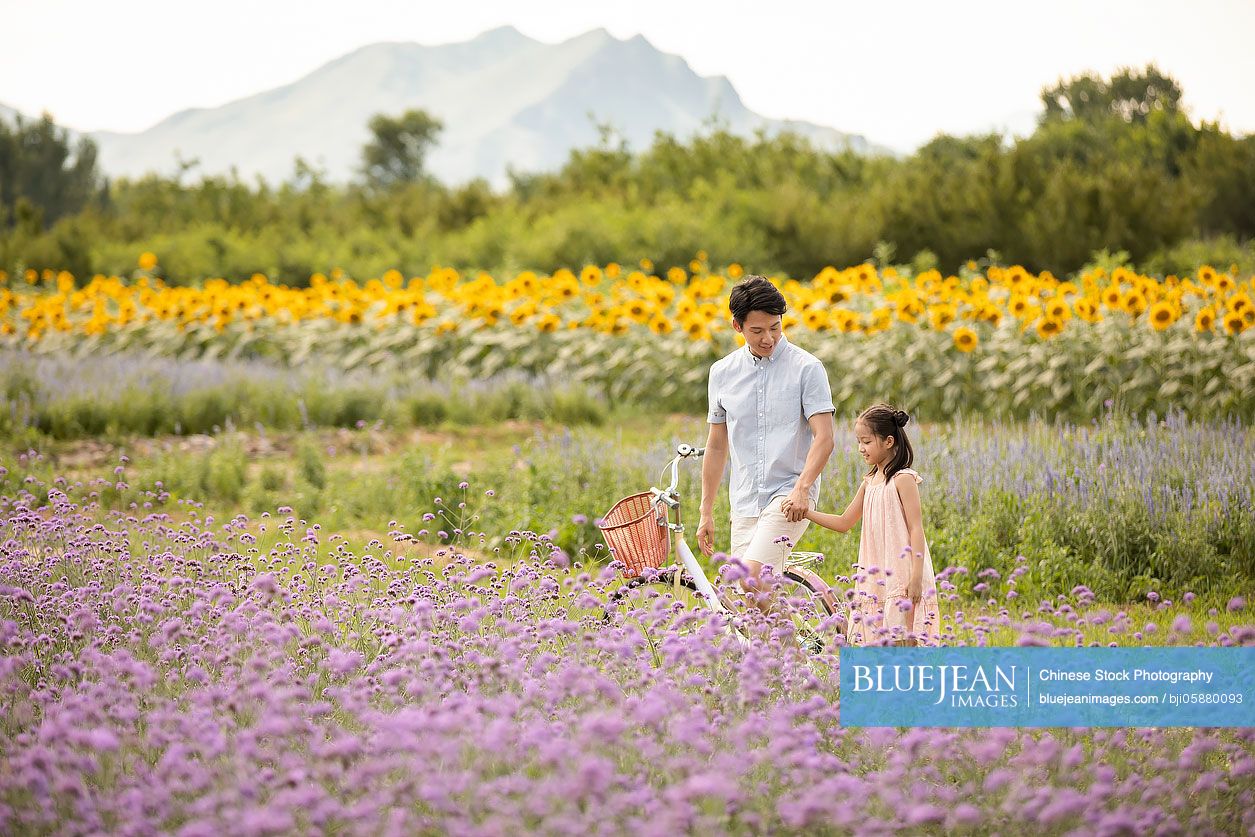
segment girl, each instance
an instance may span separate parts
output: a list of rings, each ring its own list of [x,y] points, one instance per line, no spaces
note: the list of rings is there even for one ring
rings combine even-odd
[[[847,638],[853,645],[874,642],[882,628],[900,644],[939,644],[940,622],[935,575],[923,530],[921,504],[918,486],[923,477],[910,468],[914,455],[904,429],[910,416],[886,404],[876,404],[859,415],[854,427],[860,453],[870,466],[853,500],[841,515],[808,510],[804,517],[823,527],[844,533],[862,518],[863,522],[856,571],[854,608]]]

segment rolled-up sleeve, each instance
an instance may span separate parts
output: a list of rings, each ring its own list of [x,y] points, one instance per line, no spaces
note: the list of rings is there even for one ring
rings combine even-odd
[[[717,366],[712,365],[708,378],[708,424],[724,424],[727,419],[726,412],[720,401],[719,376]]]
[[[808,363],[803,369],[801,377],[802,389],[802,404],[804,416],[808,420],[814,415],[827,412],[835,413],[835,406],[832,400],[831,391],[825,368],[821,362]]]

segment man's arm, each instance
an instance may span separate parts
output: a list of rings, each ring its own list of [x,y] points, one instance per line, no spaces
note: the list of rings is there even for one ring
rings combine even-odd
[[[788,520],[793,523],[802,520],[810,506],[810,490],[824,469],[835,447],[834,436],[834,413],[823,412],[812,415],[808,422],[813,434],[812,442],[801,474],[794,488],[784,503],[784,509]]]
[[[700,509],[700,519],[697,535],[699,548],[707,557],[714,553],[713,535],[713,508],[728,457],[729,445],[727,423],[711,423],[702,464],[702,491]]]

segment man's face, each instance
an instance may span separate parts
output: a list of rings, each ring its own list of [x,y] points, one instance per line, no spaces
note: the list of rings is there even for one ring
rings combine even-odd
[[[743,335],[751,352],[758,357],[769,357],[772,353],[782,334],[782,316],[759,311],[750,311],[743,323],[733,322],[734,330]]]

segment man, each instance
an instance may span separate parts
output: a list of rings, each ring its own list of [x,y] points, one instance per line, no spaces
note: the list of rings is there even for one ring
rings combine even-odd
[[[834,406],[825,369],[816,357],[787,341],[781,329],[786,300],[764,276],[750,276],[731,290],[729,305],[735,330],[745,338],[746,345],[714,363],[709,373],[709,431],[702,471],[702,493],[697,541],[706,556],[713,554],[713,506],[729,453],[732,464],[730,487],[731,515],[731,553],[745,562],[755,587],[763,565],[770,565],[779,576],[791,547],[797,544],[810,522],[803,515],[818,499],[821,473],[834,449]]]

